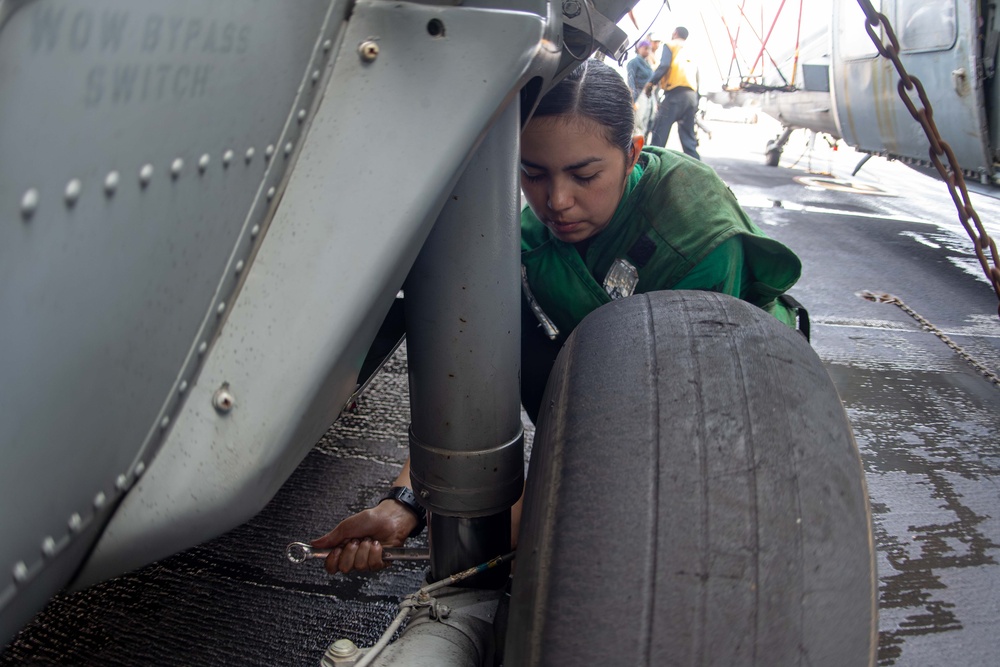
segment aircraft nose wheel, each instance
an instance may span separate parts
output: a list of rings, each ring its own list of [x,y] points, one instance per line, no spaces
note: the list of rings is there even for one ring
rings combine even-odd
[[[607,304],[586,317],[561,349],[544,394],[528,475],[506,645],[506,660],[520,666],[601,664],[654,665],[704,665],[860,667],[874,665],[877,634],[875,558],[867,493],[860,456],[836,388],[807,340],[755,306],[725,295],[691,291],[667,291],[633,296]]]

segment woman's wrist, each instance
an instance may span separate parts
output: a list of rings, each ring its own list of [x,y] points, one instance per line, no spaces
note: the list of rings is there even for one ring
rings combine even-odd
[[[392,527],[393,532],[404,540],[417,534],[423,530],[424,524],[403,504],[393,499],[386,499],[379,502],[371,511],[379,513]]]
[[[412,537],[420,533],[426,526],[426,510],[418,503],[412,490],[405,486],[392,486],[382,498],[382,502],[388,501],[392,501],[397,505],[401,507],[415,519],[412,529],[408,532],[408,537]]]
[[[372,511],[382,515],[385,519],[395,535],[399,536],[400,544],[407,539],[413,533],[418,530],[419,522],[415,516],[399,503],[390,499],[381,501]]]

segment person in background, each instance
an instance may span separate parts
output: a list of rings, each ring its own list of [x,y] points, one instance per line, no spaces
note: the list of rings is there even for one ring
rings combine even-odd
[[[644,87],[645,95],[651,95],[656,85],[664,90],[664,96],[653,122],[651,143],[656,146],[666,146],[673,123],[677,123],[680,140],[684,153],[696,159],[701,159],[697,149],[698,142],[695,133],[695,115],[698,109],[699,95],[699,75],[697,67],[685,49],[686,40],[690,32],[682,26],[675,29],[671,40],[663,51],[661,62]]]
[[[645,84],[649,81],[653,74],[653,69],[647,61],[651,48],[651,42],[644,39],[637,44],[636,49],[636,55],[626,64],[626,68],[629,87],[632,93],[633,101],[636,101]]]
[[[801,275],[801,262],[792,251],[756,227],[712,168],[673,151],[645,146],[643,138],[635,135],[631,94],[622,77],[607,64],[587,59],[542,98],[521,135],[521,188],[528,203],[521,213],[523,290],[522,315],[521,402],[533,423],[537,420],[543,393],[556,357],[567,337],[586,315],[618,297],[667,289],[705,290],[727,294],[756,305],[790,327],[796,326],[796,313],[778,299]],[[329,572],[376,571],[388,566],[381,558],[383,546],[398,546],[422,530],[427,519],[412,493],[408,461],[381,502],[341,521],[333,530],[312,542],[313,547],[332,550],[324,565]],[[607,278],[627,264],[636,279],[623,295],[621,279],[612,287]],[[521,510],[521,500],[512,509],[511,536],[516,546]],[[543,318],[556,326],[553,339],[541,325]]]
[[[650,42],[651,45],[649,53],[647,57],[647,61],[653,69],[656,67],[659,61],[659,56],[658,54],[662,41],[655,32],[651,32],[646,35],[645,40]]]

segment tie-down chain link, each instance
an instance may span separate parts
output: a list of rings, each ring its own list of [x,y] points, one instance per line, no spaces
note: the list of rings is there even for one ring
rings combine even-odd
[[[897,306],[920,324],[922,328],[936,336],[995,386],[1000,388],[1000,377],[979,361],[970,355],[967,351],[952,340],[941,330],[911,308],[897,296],[888,293],[865,290],[857,294],[862,298],[877,303],[889,303]]]

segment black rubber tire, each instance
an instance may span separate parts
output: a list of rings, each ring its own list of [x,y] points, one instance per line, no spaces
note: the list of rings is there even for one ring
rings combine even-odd
[[[754,306],[721,294],[672,291],[633,296],[604,306],[587,317],[564,345],[548,384],[533,447],[512,595],[505,665],[800,665],[845,667],[874,664],[877,639],[876,575],[869,505],[861,460],[837,391],[817,356],[802,336]]]
[[[778,167],[782,153],[782,151],[774,149],[770,149],[766,153],[765,165],[772,167]]]

